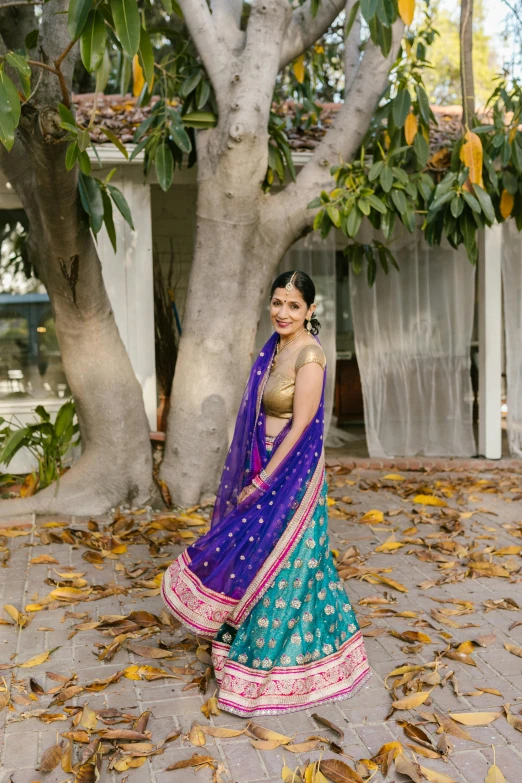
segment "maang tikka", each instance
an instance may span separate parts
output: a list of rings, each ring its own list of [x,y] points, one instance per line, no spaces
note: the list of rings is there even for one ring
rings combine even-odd
[[[289,282],[285,285],[285,289],[288,291],[291,291],[294,287],[294,286],[293,282],[297,273],[297,271],[295,271],[292,275],[292,276]]]

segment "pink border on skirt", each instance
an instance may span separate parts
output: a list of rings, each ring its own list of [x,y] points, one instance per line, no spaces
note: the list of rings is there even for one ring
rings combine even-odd
[[[200,579],[190,570],[190,557],[186,550],[167,568],[164,574],[161,586],[161,595],[169,610],[185,625],[196,633],[214,636],[238,602],[237,600],[216,592],[204,586]]]
[[[318,661],[295,667],[275,667],[270,670],[256,670],[228,659],[229,646],[221,643],[212,643],[212,656],[217,680],[220,686],[218,704],[223,710],[247,717],[258,714],[276,714],[306,709],[324,702],[342,700],[350,697],[370,678],[371,673],[366,654],[362,635],[359,630],[335,652]]]

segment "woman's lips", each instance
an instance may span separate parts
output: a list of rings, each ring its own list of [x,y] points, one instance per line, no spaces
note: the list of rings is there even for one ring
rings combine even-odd
[[[278,326],[283,327],[289,326],[291,324],[289,323],[281,322],[277,320],[276,322]]]

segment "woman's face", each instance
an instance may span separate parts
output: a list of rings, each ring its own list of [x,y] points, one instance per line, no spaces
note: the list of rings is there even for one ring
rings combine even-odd
[[[308,307],[299,290],[294,286],[290,292],[283,287],[275,289],[270,301],[270,317],[275,330],[282,336],[289,337],[297,333],[303,329],[305,320],[310,318],[315,309],[315,304]]]

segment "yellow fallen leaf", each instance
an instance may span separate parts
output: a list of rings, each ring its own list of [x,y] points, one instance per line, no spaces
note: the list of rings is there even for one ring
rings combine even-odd
[[[408,710],[416,708],[425,702],[431,694],[431,690],[429,691],[421,691],[410,695],[396,701],[392,702],[392,706],[396,709],[401,710]]]
[[[363,515],[359,521],[365,523],[384,523],[384,515],[382,511],[375,509],[371,509]]]
[[[515,655],[522,658],[522,647],[506,643],[505,642],[504,646],[506,650]]]
[[[500,769],[496,764],[493,764],[488,771],[485,781],[485,783],[506,783],[506,779]]]
[[[427,505],[443,507],[447,506],[446,502],[440,498],[433,495],[418,494],[414,497],[413,502],[423,505]]]
[[[388,539],[387,541],[375,548],[375,552],[392,552],[404,546],[404,544],[391,539]]]
[[[39,611],[43,609],[43,605],[34,603],[32,604],[27,604],[25,607],[25,611],[32,612]]]
[[[382,583],[387,585],[401,592],[408,592],[408,590],[403,584],[387,578],[375,573],[371,573],[363,576],[362,579],[364,579],[372,584]]]
[[[387,480],[401,481],[406,479],[405,478],[405,477],[399,474],[389,473],[391,474],[386,474],[383,478]]]
[[[502,713],[498,712],[477,712],[475,713],[449,713],[450,717],[457,722],[467,726],[484,726],[488,725],[495,720],[500,717]]]
[[[31,558],[30,563],[33,564],[57,564],[60,562],[52,556],[47,554],[44,554]]]
[[[90,594],[91,590],[84,590],[79,588],[69,587],[58,587],[51,591],[50,597],[54,599],[79,599],[86,598]]]
[[[472,642],[468,640],[460,644],[457,648],[457,652],[463,653],[467,655],[471,654],[474,650],[475,646]]]
[[[31,658],[27,661],[23,663],[16,665],[22,668],[26,668],[40,665],[47,660],[54,650],[59,648],[54,648],[51,650],[45,651]]]
[[[114,763],[114,768],[118,771],[125,771],[131,768],[137,768],[142,766],[146,762],[147,758],[146,756],[141,756],[135,757],[129,756],[125,756],[125,757]]]
[[[448,776],[443,773],[438,772],[422,766],[420,766],[420,769],[425,778],[432,783],[457,783],[454,779]]]
[[[11,537],[27,536],[30,535],[30,531],[19,529],[21,528],[8,528],[1,531],[2,536]]]

